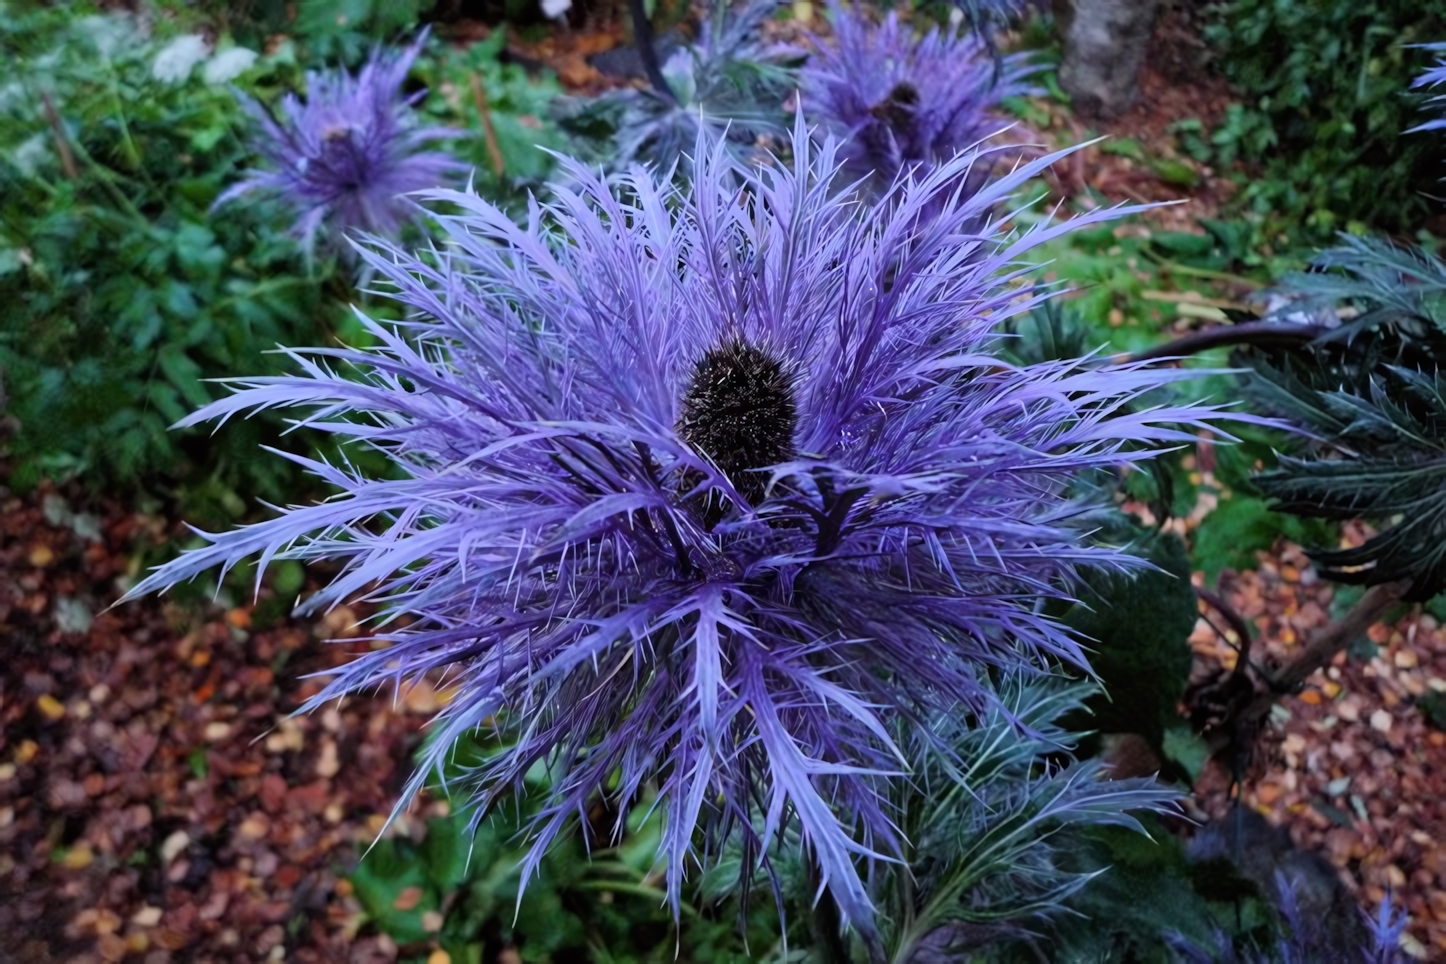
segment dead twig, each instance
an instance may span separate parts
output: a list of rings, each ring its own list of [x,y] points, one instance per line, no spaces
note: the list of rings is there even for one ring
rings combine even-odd
[[[1234,673],[1243,673],[1249,664],[1252,639],[1250,629],[1244,618],[1222,598],[1214,593],[1201,587],[1196,587],[1195,592],[1197,596],[1223,617],[1238,637],[1239,641],[1234,647],[1237,651],[1238,657]]]
[[[496,177],[500,179],[504,173],[505,165],[481,79],[478,73],[474,72],[470,76],[470,85],[472,94],[480,115],[485,145],[487,149],[491,166]]]
[[[66,176],[74,181],[78,176],[78,168],[59,114],[49,93],[44,91],[41,94],[42,107],[47,119],[51,126],[62,168]]]
[[[1255,743],[1272,708],[1283,695],[1296,694],[1310,676],[1328,664],[1399,602],[1412,584],[1408,580],[1371,586],[1345,616],[1313,633],[1296,657],[1277,669],[1265,670],[1248,664],[1247,636],[1230,616],[1229,607],[1216,607],[1242,637],[1241,655],[1233,671],[1197,688],[1187,699],[1195,727],[1205,736],[1213,754],[1228,763],[1237,783],[1253,755]]]

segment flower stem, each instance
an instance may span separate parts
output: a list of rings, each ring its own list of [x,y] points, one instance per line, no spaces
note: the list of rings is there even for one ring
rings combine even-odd
[[[1117,362],[1157,361],[1185,357],[1216,347],[1241,344],[1294,346],[1311,342],[1330,331],[1323,325],[1299,324],[1260,321],[1217,326],[1189,334],[1170,342],[1133,354],[1111,359]]]
[[[1312,673],[1328,664],[1334,656],[1362,635],[1401,599],[1411,584],[1408,580],[1371,586],[1344,617],[1313,634],[1296,658],[1273,674],[1271,681],[1276,689],[1293,689],[1303,683]]]
[[[652,25],[645,8],[645,0],[628,0],[629,10],[633,25],[634,40],[648,79],[657,92],[676,104],[677,99],[662,72],[655,45]]]
[[[1231,761],[1237,771],[1243,772],[1243,762],[1249,759],[1255,740],[1272,708],[1282,695],[1294,693],[1313,673],[1329,664],[1335,655],[1342,651],[1363,634],[1403,597],[1412,583],[1408,580],[1371,586],[1344,616],[1311,635],[1303,649],[1289,662],[1274,671],[1258,671],[1254,695],[1235,702],[1231,712],[1217,725],[1213,726],[1210,741],[1213,753]]]
[[[809,892],[815,896],[809,923],[815,951],[825,964],[848,964],[852,961],[843,932],[837,906],[826,889],[820,892],[821,876],[819,869],[812,861],[806,861],[806,869]]]

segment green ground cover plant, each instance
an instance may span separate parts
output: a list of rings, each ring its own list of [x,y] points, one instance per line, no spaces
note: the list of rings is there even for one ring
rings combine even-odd
[[[86,476],[98,484],[125,487],[184,479],[229,490],[278,492],[284,476],[258,465],[251,454],[259,442],[278,438],[274,423],[244,423],[209,440],[167,432],[167,427],[217,392],[203,380],[245,368],[268,371],[276,366],[265,351],[298,338],[324,338],[342,323],[346,285],[327,264],[306,265],[274,206],[248,205],[221,218],[210,217],[209,205],[246,162],[242,117],[228,83],[277,84],[295,73],[284,58],[253,59],[239,72],[214,68],[224,54],[198,56],[152,40],[126,17],[45,10],[22,12],[9,5],[0,9],[0,48],[19,69],[9,76],[0,103],[0,293],[8,307],[0,357],[17,431],[10,448],[18,463],[11,482],[22,489],[46,477]]]

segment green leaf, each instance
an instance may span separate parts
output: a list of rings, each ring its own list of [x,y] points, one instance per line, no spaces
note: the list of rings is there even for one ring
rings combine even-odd
[[[1162,748],[1166,756],[1181,766],[1189,776],[1191,785],[1197,782],[1210,756],[1210,749],[1206,741],[1183,721],[1166,728],[1162,744]]]
[[[427,876],[439,893],[444,895],[460,886],[467,879],[473,841],[467,827],[469,815],[465,811],[429,821],[427,827],[427,835],[421,847],[421,861],[426,869]]]
[[[1237,492],[1220,501],[1216,508],[1207,515],[1192,535],[1192,556],[1195,566],[1204,571],[1207,581],[1213,582],[1223,569],[1247,570],[1257,565],[1256,552],[1271,550],[1277,539],[1282,538],[1307,547],[1328,544],[1332,537],[1333,527],[1318,520],[1307,520],[1271,510],[1263,499]]]
[[[1187,640],[1198,618],[1198,604],[1190,579],[1190,567],[1182,541],[1165,533],[1136,548],[1158,568],[1129,575],[1097,574],[1086,577],[1089,589],[1064,620],[1086,639],[1092,666],[1104,685],[1105,693],[1087,702],[1094,716],[1071,724],[1105,733],[1136,733],[1159,749],[1167,726],[1179,717],[1175,709],[1188,680],[1192,657]]]
[[[1146,156],[1143,148],[1137,139],[1125,137],[1123,138],[1113,138],[1100,143],[1101,151],[1108,154],[1130,158],[1143,163],[1146,161]]]
[[[166,346],[157,354],[157,361],[160,369],[169,382],[189,404],[196,408],[202,407],[211,401],[211,397],[199,380],[202,376],[200,366],[180,349],[173,346]]]
[[[192,150],[202,153],[211,151],[226,135],[229,129],[225,126],[211,126],[196,130],[191,133],[189,142]]]
[[[271,565],[271,586],[277,596],[288,603],[296,598],[303,588],[305,581],[305,569],[301,562],[294,560],[284,560]]]
[[[1418,708],[1429,724],[1439,729],[1446,730],[1446,693],[1432,691],[1423,696],[1417,703]]]
[[[153,405],[168,424],[173,424],[185,418],[190,412],[181,404],[178,392],[169,384],[162,382],[152,382],[146,386],[145,397]]]
[[[1193,166],[1183,161],[1167,158],[1154,158],[1149,163],[1149,167],[1158,178],[1168,184],[1183,187],[1195,187],[1201,182],[1200,174]]]
[[[366,853],[349,879],[359,900],[367,914],[386,933],[399,943],[425,940],[431,935],[422,925],[423,914],[439,909],[439,901],[429,879],[425,865],[412,846],[385,839]]]

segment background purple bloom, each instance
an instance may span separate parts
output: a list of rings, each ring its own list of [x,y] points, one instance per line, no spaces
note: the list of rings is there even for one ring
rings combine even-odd
[[[833,41],[818,41],[818,50],[809,60],[803,75],[804,105],[825,119],[830,132],[844,140],[843,155],[847,172],[856,179],[870,178],[876,190],[886,189],[904,170],[925,173],[1008,125],[992,111],[1002,98],[1030,90],[1024,80],[1034,68],[1021,56],[992,57],[984,41],[972,33],[931,29],[921,36],[892,12],[876,27],[850,6],[831,0]],[[972,188],[982,181],[985,165],[970,172],[969,183]]]
[[[482,726],[498,729],[506,747],[467,773],[480,815],[537,764],[550,768],[549,800],[530,829],[529,873],[551,841],[603,793],[618,802],[617,831],[650,784],[667,822],[659,853],[675,909],[686,872],[735,843],[749,877],[786,832],[797,833],[843,920],[870,935],[873,909],[861,865],[902,851],[890,789],[907,764],[895,724],[996,707],[986,671],[1086,663],[1079,644],[1036,603],[1067,595],[1078,566],[1138,566],[1127,553],[1083,544],[1065,488],[1077,471],[1148,458],[1147,445],[1188,441],[1217,415],[1207,407],[1133,406],[1141,395],[1187,374],[1138,365],[1087,371],[1071,361],[1016,368],[991,355],[999,322],[1038,304],[1019,258],[1041,242],[1132,209],[1103,210],[1015,235],[984,215],[1059,156],[1037,160],[958,201],[944,200],[973,158],[943,161],[929,177],[867,204],[841,192],[835,144],[813,149],[799,120],[792,169],[742,167],[722,145],[700,146],[692,188],[667,187],[637,168],[614,190],[576,163],[548,208],[534,203],[524,228],[472,193],[431,192],[461,212],[437,217],[446,239],[431,262],[385,243],[363,255],[408,311],[400,332],[369,322],[380,347],[294,352],[301,376],[251,379],[186,424],[284,405],[309,410],[303,423],[387,450],[406,477],[376,481],[334,465],[306,463],[341,491],[334,499],[221,535],[147,577],[132,596],[250,557],[340,560],[344,572],[304,606],[313,610],[368,591],[417,621],[379,636],[391,645],[353,661],[314,701],[442,670],[457,691],[440,715],[412,791],[441,769],[458,737]]]
[[[310,253],[319,229],[340,236],[353,230],[391,236],[419,209],[400,195],[443,185],[467,168],[445,153],[422,150],[426,143],[462,135],[450,127],[419,127],[412,109],[426,91],[405,95],[401,87],[427,36],[425,30],[410,47],[391,54],[377,48],[355,77],[345,71],[309,72],[306,99],[288,93],[282,100],[279,118],[258,101],[247,99],[247,106],[261,128],[254,145],[269,167],[250,171],[216,200],[216,207],[256,190],[276,195],[298,213],[295,230]]]
[[[1437,65],[1416,78],[1411,85],[1411,89],[1433,89],[1446,81],[1446,59],[1438,59]],[[1408,133],[1432,130],[1446,129],[1446,115],[1411,129]],[[1439,109],[1446,108],[1446,93],[1438,93],[1426,98],[1423,107],[1427,109]],[[1435,43],[1419,45],[1424,49],[1437,54],[1446,54],[1446,43]]]
[[[660,67],[670,92],[652,88],[621,87],[594,98],[559,98],[552,107],[555,114],[578,133],[611,127],[613,134],[596,160],[610,170],[623,170],[635,163],[646,163],[659,170],[688,174],[689,156],[699,137],[726,142],[739,158],[760,160],[759,140],[781,141],[787,139],[789,119],[783,105],[797,87],[797,64],[806,52],[788,45],[768,42],[762,27],[778,9],[782,0],[751,0],[736,4],[718,2],[700,21],[697,39],[676,49]]]

